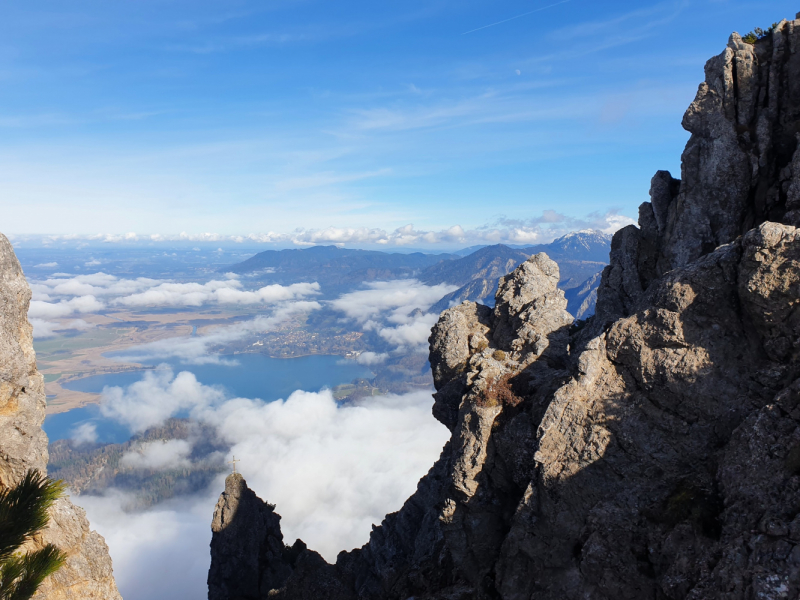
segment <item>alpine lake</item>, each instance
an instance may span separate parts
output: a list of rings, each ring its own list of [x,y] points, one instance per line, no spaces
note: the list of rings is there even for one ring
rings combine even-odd
[[[194,365],[182,363],[176,360],[159,360],[160,365],[168,365],[176,375],[184,370],[193,373],[201,384],[219,387],[230,397],[257,398],[267,402],[285,399],[297,390],[314,392],[348,383],[357,378],[370,378],[374,375],[369,369],[353,361],[337,356],[313,355],[294,358],[274,358],[259,354],[237,354],[230,356],[220,356],[220,363]],[[51,441],[72,437],[76,428],[86,423],[91,423],[95,425],[98,443],[123,443],[133,435],[125,426],[110,418],[103,416],[98,405],[90,405],[46,417],[43,427]],[[101,394],[105,387],[126,387],[141,380],[147,371],[143,370],[98,375],[80,379],[64,384],[65,389]]]

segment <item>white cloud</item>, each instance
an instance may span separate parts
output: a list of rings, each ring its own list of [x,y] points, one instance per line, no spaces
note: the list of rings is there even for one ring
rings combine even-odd
[[[57,335],[56,331],[61,328],[59,324],[41,319],[33,318],[28,319],[33,327],[33,335],[36,340],[46,339]]]
[[[76,320],[69,321],[63,329],[70,329],[85,330],[90,329],[95,327],[95,325],[86,321],[82,319],[74,319]]]
[[[122,361],[139,362],[177,358],[183,362],[192,364],[225,363],[218,355],[210,353],[210,349],[217,345],[229,343],[257,333],[269,331],[279,324],[296,315],[307,313],[322,308],[318,302],[310,301],[300,301],[278,306],[270,317],[259,316],[252,320],[238,323],[234,325],[217,327],[206,335],[198,336],[169,338],[129,348],[115,357]]]
[[[36,340],[41,340],[57,336],[58,332],[70,329],[84,330],[92,328],[96,326],[82,319],[75,319],[65,324],[57,322],[49,321],[37,318],[28,319],[33,327],[33,335]]]
[[[116,299],[113,304],[131,307],[154,306],[200,306],[207,303],[226,304],[273,304],[303,298],[319,293],[320,286],[316,283],[299,283],[283,286],[278,284],[266,286],[254,291],[241,290],[242,285],[237,279],[228,279],[224,281],[211,281],[205,284],[191,283],[162,283],[144,292]]]
[[[30,319],[39,318],[61,318],[76,313],[83,313],[96,312],[104,309],[105,305],[90,294],[86,296],[80,296],[67,300],[62,300],[56,303],[47,302],[39,300],[31,300],[28,315]]]
[[[360,405],[339,407],[328,389],[318,393],[296,391],[287,400],[268,403],[242,399],[232,400],[210,411],[221,435],[233,446],[231,452],[243,461],[238,466],[253,489],[264,499],[277,504],[288,543],[299,537],[332,562],[340,550],[358,547],[367,541],[372,524],[379,524],[386,513],[398,510],[439,455],[449,432],[430,416],[431,397],[428,391],[396,396],[371,397]]]
[[[65,329],[86,329],[92,325],[81,319],[75,319],[69,324],[47,321],[68,317],[76,313],[89,313],[101,311],[111,306],[134,308],[159,307],[196,307],[208,304],[225,305],[270,305],[274,307],[273,319],[281,320],[295,314],[320,308],[320,304],[306,299],[319,294],[319,283],[297,283],[289,285],[270,285],[254,290],[246,290],[235,274],[226,274],[224,280],[214,280],[204,283],[183,283],[145,278],[122,279],[99,271],[93,274],[50,278],[31,282],[32,296],[28,316],[34,326],[34,337],[39,340],[55,336],[57,331]],[[232,336],[227,340],[221,330],[216,335],[189,339],[168,340],[151,345],[152,350],[177,345],[184,348],[179,354],[190,355],[198,360],[210,344],[234,340],[245,335],[241,327],[226,329]],[[170,352],[156,352],[156,356],[168,357],[175,355]],[[264,322],[265,329],[270,322]]]
[[[416,316],[411,322],[400,325],[396,327],[385,327],[378,330],[378,334],[389,343],[401,349],[407,348],[416,349],[419,351],[427,351],[428,347],[428,339],[431,333],[431,330],[438,320],[439,314],[427,313],[425,314]]]
[[[455,290],[456,286],[444,284],[429,286],[414,280],[394,280],[385,282],[373,282],[366,284],[366,289],[348,293],[331,302],[332,306],[350,318],[362,324],[385,316],[388,321],[395,323],[408,323],[414,319],[409,315],[417,309],[425,310],[445,295]]]
[[[367,351],[368,352],[363,352],[355,359],[358,363],[363,365],[368,366],[380,364],[386,361],[389,357],[388,353],[378,353]]]
[[[120,459],[120,466],[127,468],[149,470],[165,470],[192,466],[189,459],[192,449],[192,444],[186,440],[165,440],[142,444],[133,451],[126,452]]]
[[[305,298],[319,293],[319,283],[298,283],[285,286],[275,284],[251,291],[243,289],[243,284],[234,276],[227,274],[225,280],[214,280],[204,283],[183,283],[145,278],[121,279],[109,274],[99,272],[67,278],[55,277],[41,281],[32,281],[31,286],[34,296],[29,313],[29,317],[59,318],[76,312],[91,312],[104,309],[105,305],[97,297],[107,298],[110,305],[133,307],[184,306],[196,307],[206,304],[273,304]],[[61,297],[60,302],[52,302],[54,297]]]
[[[104,387],[100,410],[103,415],[125,425],[132,431],[137,433],[164,422],[168,418],[182,412],[190,412],[220,402],[225,398],[221,389],[200,384],[192,373],[183,371],[176,376],[168,366],[160,366],[157,370],[146,372],[141,380],[125,388],[117,387]]]
[[[34,281],[30,283],[33,290],[58,296],[76,296],[91,295],[96,297],[109,296],[119,296],[132,294],[160,284],[160,280],[146,278],[128,279],[120,279],[115,276],[101,272],[71,277],[67,274],[54,274],[51,278],[41,281]]]
[[[191,374],[161,370],[122,390],[104,393],[104,413],[141,429],[161,422],[181,410],[216,429],[218,437],[229,444],[250,487],[264,500],[276,504],[287,543],[299,537],[332,562],[340,550],[358,547],[367,541],[373,524],[379,524],[386,513],[398,510],[440,453],[449,432],[430,416],[430,391],[368,398],[359,404],[339,406],[328,389],[316,393],[297,391],[284,400],[269,403],[245,398],[224,398],[219,390],[198,383]],[[90,520],[109,544],[120,586],[126,598],[156,600],[165,597],[183,581],[191,589],[191,565],[208,566],[209,527],[214,503],[224,484],[221,477],[201,496],[176,500],[139,514],[123,514],[125,498],[112,491],[104,498],[81,496],[74,499],[88,510]],[[162,468],[189,460],[190,442],[150,442],[122,459],[129,467]],[[167,582],[163,590],[151,590],[135,580],[157,556]]]
[[[100,240],[111,243],[141,240],[160,242],[166,241],[289,244],[304,246],[319,244],[381,245],[390,246],[472,245],[484,243],[535,244],[547,243],[558,237],[579,229],[595,229],[609,234],[635,221],[612,210],[605,213],[593,213],[583,217],[570,216],[548,209],[540,217],[518,220],[501,219],[483,226],[467,229],[458,224],[439,229],[421,230],[410,224],[391,230],[381,228],[334,226],[317,229],[300,228],[289,233],[271,231],[244,235],[226,235],[215,233],[156,234],[131,238],[106,234],[99,234],[87,236],[47,236],[47,241],[85,239],[93,241]]]
[[[95,423],[86,422],[88,423],[83,423],[75,427],[72,431],[71,439],[78,444],[93,443],[97,442],[98,436]]]
[[[49,262],[47,263],[43,263],[35,265],[36,268],[53,268],[58,266],[58,262]]]
[[[208,546],[210,539],[210,521],[216,498],[211,496],[196,498],[182,498],[143,512],[133,513],[125,511],[123,507],[131,504],[131,499],[117,490],[112,490],[105,496],[74,495],[71,500],[85,509],[93,528],[103,535],[109,547],[113,562],[115,580],[125,600],[171,600],[177,598],[205,598],[207,594],[206,580],[210,561]]]
[[[375,282],[366,284],[366,289],[348,293],[331,302],[332,306],[360,324],[366,330],[376,330],[379,336],[395,347],[397,351],[413,350],[422,352],[426,349],[431,327],[437,322],[438,315],[425,313],[429,307],[447,294],[455,290],[457,286],[444,284],[429,286],[414,280],[395,280],[386,282]]]

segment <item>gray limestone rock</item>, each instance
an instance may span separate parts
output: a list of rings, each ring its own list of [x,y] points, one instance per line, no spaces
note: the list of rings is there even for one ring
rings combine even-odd
[[[32,339],[32,328],[26,318],[31,292],[8,239],[0,233],[0,487],[15,485],[30,468],[46,472],[48,439],[42,428],[46,406],[43,377],[37,370]],[[51,542],[67,554],[67,561],[64,567],[44,582],[34,598],[53,600],[121,600],[113,577],[111,560],[104,540],[98,533],[91,531],[84,511],[65,498],[56,502],[52,509],[49,527],[30,544],[34,549]]]
[[[429,339],[430,347],[429,359],[431,364],[436,392],[434,396],[433,415],[452,431],[455,426],[462,397],[466,390],[468,361],[475,352],[481,351],[490,345],[486,335],[490,333],[491,311],[488,307],[471,302],[466,302],[444,312],[435,326]]]
[[[608,274],[599,290],[597,303],[598,325],[606,326],[616,318],[627,316],[638,301],[640,292],[669,270],[684,266],[766,221],[800,225],[800,158],[797,123],[800,118],[800,25],[799,21],[782,22],[773,33],[753,45],[744,43],[738,34],[733,33],[724,52],[708,61],[705,67],[705,78],[683,119],[683,127],[692,134],[683,154],[681,180],[674,180],[668,172],[659,171],[651,182],[651,202],[641,205],[639,222],[640,229],[626,228],[615,234]]]
[[[493,340],[498,347],[509,352],[514,360],[526,364],[539,357],[552,345],[554,349],[549,353],[554,356],[565,354],[567,343],[567,329],[574,319],[567,311],[564,292],[558,289],[559,273],[558,265],[541,252],[523,263],[508,276],[501,278],[495,301]]]

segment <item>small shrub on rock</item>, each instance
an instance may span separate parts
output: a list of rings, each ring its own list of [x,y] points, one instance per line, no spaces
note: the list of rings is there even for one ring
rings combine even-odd
[[[500,405],[514,407],[523,402],[524,398],[518,395],[513,389],[511,381],[513,373],[508,373],[490,381],[485,391],[479,398],[477,404],[481,407],[488,408]]]
[[[506,359],[506,354],[504,351],[500,350],[495,350],[492,355],[492,358],[498,361],[502,361]]]
[[[773,23],[768,29],[756,28],[741,38],[746,43],[753,45],[758,41],[770,35],[777,29],[779,23]]]

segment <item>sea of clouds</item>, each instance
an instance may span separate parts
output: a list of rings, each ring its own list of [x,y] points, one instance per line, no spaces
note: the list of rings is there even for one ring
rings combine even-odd
[[[116,358],[131,362],[151,362],[176,358],[187,364],[220,363],[226,360],[211,352],[212,348],[228,344],[260,332],[270,331],[291,318],[320,309],[325,304],[365,331],[375,331],[387,346],[388,352],[365,352],[357,360],[368,367],[383,362],[393,353],[425,352],[430,331],[439,316],[426,311],[429,307],[457,287],[445,284],[429,286],[413,279],[365,283],[358,289],[326,302],[313,299],[320,293],[319,283],[274,284],[251,290],[235,275],[230,274],[224,279],[214,279],[204,283],[167,281],[147,278],[127,279],[101,272],[74,276],[63,274],[31,283],[33,295],[28,314],[37,340],[51,338],[66,330],[83,330],[94,326],[81,317],[115,310],[183,307],[188,310],[209,306],[233,305],[257,307],[265,313],[231,325],[217,326],[204,335],[168,338],[126,350]]]
[[[263,500],[276,503],[287,544],[299,538],[332,562],[340,550],[349,550],[367,543],[373,524],[379,524],[386,513],[398,510],[440,454],[449,432],[431,416],[431,390],[369,398],[353,404],[337,404],[330,390],[296,391],[283,400],[268,403],[256,398],[231,397],[220,387],[201,384],[192,373],[162,365],[126,387],[108,387],[102,392],[101,415],[139,433],[179,414],[206,425],[231,452],[214,459],[228,462],[234,454],[250,486]],[[203,335],[175,337],[127,349],[117,359],[148,362],[177,358],[186,364],[226,363],[215,351],[217,347],[273,327],[298,314],[321,309],[324,304],[364,330],[375,331],[386,343],[386,352],[365,352],[357,359],[366,366],[382,363],[393,353],[424,351],[435,316],[425,312],[455,286],[428,286],[414,280],[369,283],[332,301],[316,300],[319,284],[274,285],[249,291],[238,278],[228,277],[203,283],[186,283],[142,278],[129,280],[98,272],[93,275],[60,275],[32,283],[34,294],[29,315],[36,324],[35,337],[52,336],[89,313],[124,308],[219,306],[225,304],[258,305],[266,314],[228,325],[219,325]],[[74,501],[85,508],[93,527],[105,537],[113,558],[115,575],[125,600],[156,600],[180,597],[205,597],[209,559],[210,523],[216,501],[225,484],[221,475],[210,487],[191,496],[177,497],[140,512],[125,512],[134,502],[123,490],[111,489],[101,496],[73,496]],[[128,469],[162,470],[191,467],[194,438],[140,444],[123,455],[121,462]],[[73,430],[75,443],[93,442],[98,435],[91,421]]]
[[[428,230],[418,229],[411,223],[392,230],[366,227],[328,227],[320,229],[299,228],[291,232],[268,232],[234,235],[216,233],[142,234],[131,232],[123,234],[109,234],[33,236],[11,236],[15,240],[35,239],[46,245],[63,241],[79,241],[128,244],[140,242],[146,243],[172,241],[195,242],[223,242],[292,245],[302,247],[324,244],[388,247],[430,247],[443,246],[452,247],[482,244],[524,244],[529,245],[547,243],[558,237],[577,230],[593,229],[610,235],[635,221],[613,209],[604,213],[594,212],[582,217],[571,216],[552,210],[544,210],[540,216],[524,219],[501,218],[481,226],[466,229],[460,225]]]
[[[427,343],[431,329],[440,315],[426,312],[428,308],[444,296],[455,290],[457,286],[445,284],[429,286],[413,279],[367,283],[363,289],[344,294],[329,304],[358,324],[365,330],[373,330],[398,352],[415,351],[427,351]],[[364,353],[368,355],[359,361],[366,365],[379,363],[380,356],[373,353]]]
[[[229,275],[224,279],[205,282],[180,282],[147,278],[125,279],[101,272],[77,276],[62,274],[43,280],[31,280],[32,298],[28,313],[37,340],[52,337],[66,329],[85,329],[92,326],[83,319],[70,317],[111,310],[168,307],[183,307],[189,309],[210,305],[256,305],[275,308],[278,320],[291,314],[320,308],[318,303],[308,300],[319,293],[319,283],[275,284],[252,290],[245,289],[243,284],[235,275]],[[64,323],[52,319],[72,319]]]
[[[264,500],[276,504],[287,544],[299,538],[333,562],[339,551],[357,548],[367,542],[373,524],[379,524],[386,513],[398,510],[439,455],[450,433],[431,416],[431,391],[375,397],[350,405],[339,405],[327,388],[316,392],[296,391],[286,399],[268,403],[257,399],[228,397],[217,387],[201,384],[189,371],[177,373],[164,365],[132,385],[105,389],[101,405],[102,414],[138,432],[180,413],[211,427],[222,442],[231,447],[225,461],[235,455],[249,486]],[[86,510],[93,527],[104,536],[110,548],[119,587],[127,600],[155,600],[179,597],[204,597],[209,558],[210,524],[216,499],[225,486],[222,475],[211,487],[194,496],[173,499],[141,512],[124,512],[130,498],[114,488],[102,496],[79,496],[72,499]],[[189,466],[193,440],[145,443],[121,459],[127,468],[164,469]]]

